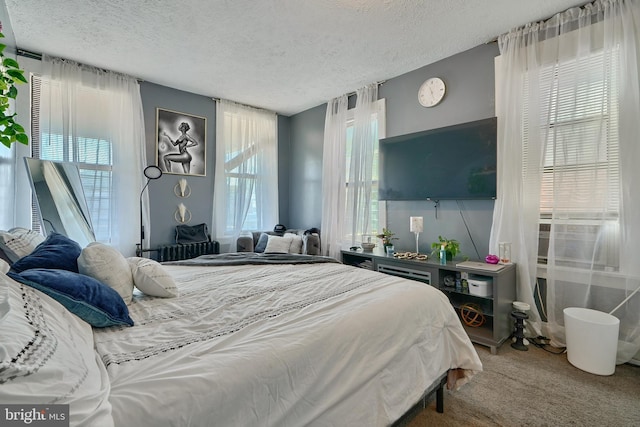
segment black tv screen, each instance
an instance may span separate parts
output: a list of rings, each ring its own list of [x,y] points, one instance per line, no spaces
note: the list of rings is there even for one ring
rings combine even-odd
[[[496,199],[497,139],[497,118],[492,118],[380,140],[379,200],[407,200],[480,199]]]

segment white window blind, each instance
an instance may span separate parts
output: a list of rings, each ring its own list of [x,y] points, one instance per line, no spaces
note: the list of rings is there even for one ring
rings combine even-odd
[[[552,232],[556,240],[556,263],[577,267],[595,266],[617,269],[619,262],[619,236],[620,186],[618,121],[619,117],[618,105],[620,85],[618,78],[619,55],[617,50],[606,52],[600,51],[573,61],[561,62],[545,67],[535,76],[539,90],[539,111],[530,111],[529,81],[525,79],[523,127],[524,132],[523,171],[526,177],[527,167],[535,167],[538,159],[529,159],[532,133],[529,127],[535,119],[539,120],[539,138],[544,148],[540,192],[540,214],[539,261],[546,263]]]
[[[103,91],[86,87],[76,91],[74,100],[77,117],[72,123],[67,122],[60,108],[52,107],[62,104],[62,97],[70,95],[61,93],[60,86],[54,81],[37,76],[32,76],[32,90],[31,94],[32,116],[32,156],[41,159],[75,163],[79,168],[86,200],[89,207],[96,240],[106,243],[110,242],[111,228],[110,211],[112,180],[112,145],[105,135],[110,134],[104,131],[105,122],[101,117],[100,103],[101,98],[108,95]],[[39,229],[36,219],[38,215],[33,215],[34,221],[33,228]]]
[[[540,136],[545,147],[540,205],[541,218],[548,218],[555,208],[556,215],[572,219],[600,218],[603,213],[616,219],[619,211],[620,191],[618,128],[618,55],[615,51],[606,55],[602,51],[579,61],[558,63],[543,69],[538,76],[540,91],[540,108],[538,115],[540,122]],[[529,135],[527,122],[524,128],[524,168],[530,163],[526,160]],[[525,117],[535,112],[528,112],[528,87],[525,86]]]

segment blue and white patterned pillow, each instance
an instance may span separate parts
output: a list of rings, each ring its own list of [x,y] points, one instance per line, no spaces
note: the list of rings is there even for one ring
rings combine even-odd
[[[30,254],[41,243],[45,240],[45,237],[38,233],[28,229],[19,227],[15,227],[7,231],[0,231],[0,249],[12,263],[17,261],[21,258]]]

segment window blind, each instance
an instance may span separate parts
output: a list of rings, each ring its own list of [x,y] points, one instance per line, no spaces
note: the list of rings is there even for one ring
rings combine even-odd
[[[539,120],[539,135],[545,148],[544,153],[540,203],[541,218],[549,218],[554,210],[557,217],[580,219],[602,218],[602,214],[616,219],[619,211],[620,191],[618,116],[619,83],[618,78],[618,51],[598,52],[580,60],[557,63],[542,69],[538,76],[540,105],[538,113],[530,111],[530,95],[525,81],[524,117],[531,115]],[[531,136],[529,128],[533,123],[524,122],[524,171],[537,161],[529,158],[528,141]]]

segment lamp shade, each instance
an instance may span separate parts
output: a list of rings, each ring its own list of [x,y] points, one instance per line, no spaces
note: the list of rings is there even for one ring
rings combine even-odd
[[[423,230],[423,217],[412,217],[414,216],[410,217],[410,231],[413,232],[422,232]]]

